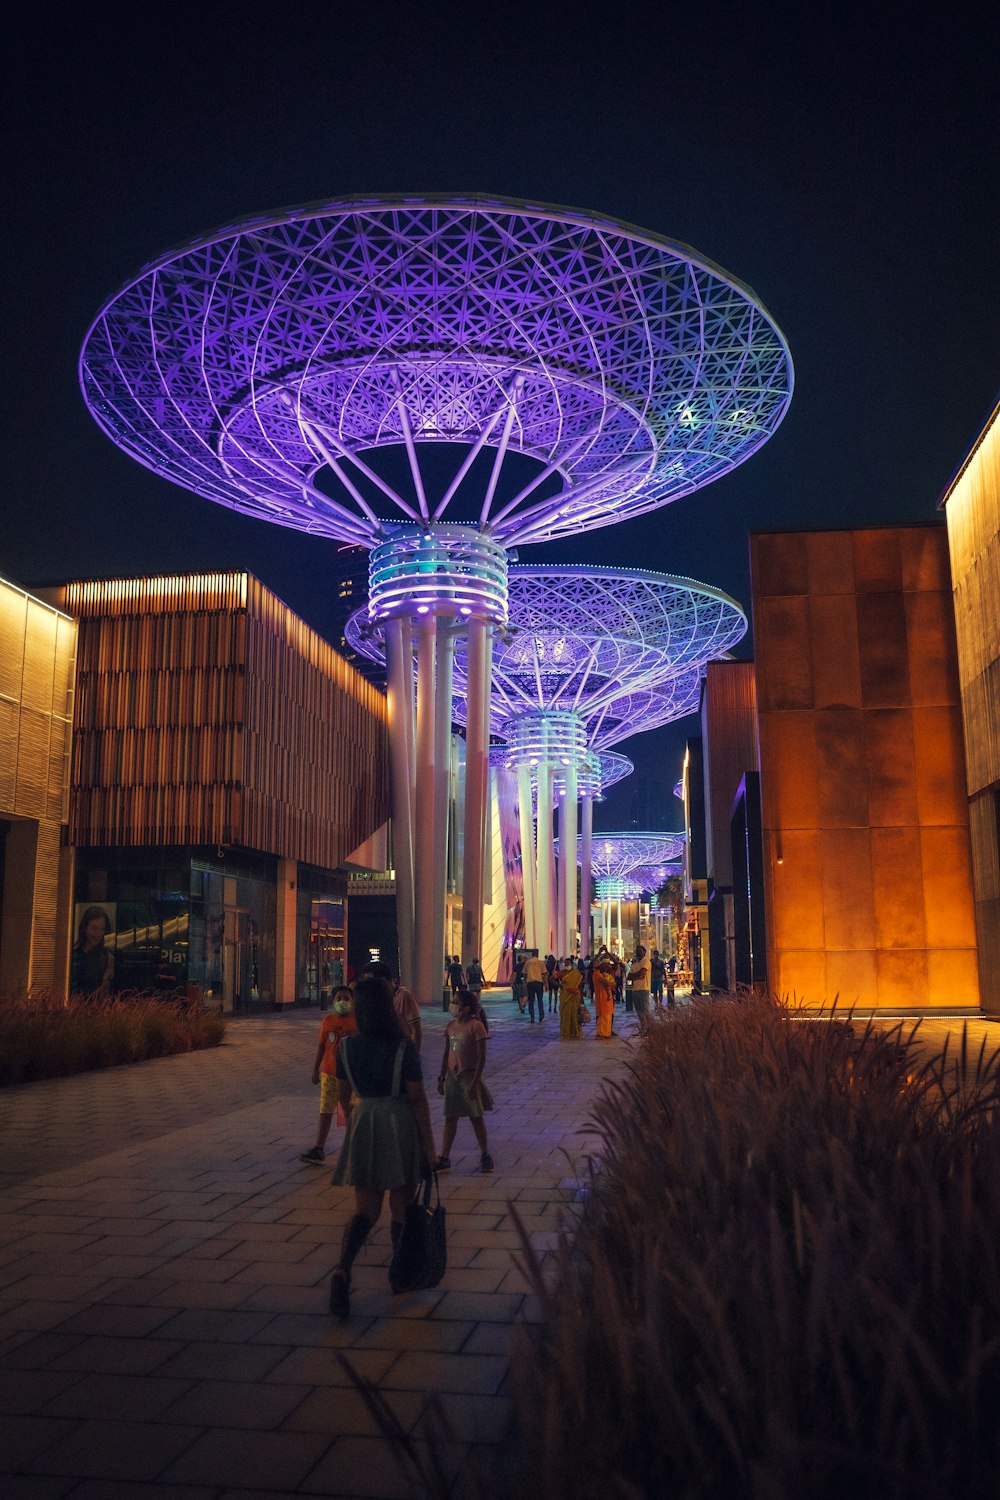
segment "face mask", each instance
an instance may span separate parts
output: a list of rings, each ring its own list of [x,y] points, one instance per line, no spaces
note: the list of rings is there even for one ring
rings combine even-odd
[[[346,1000],[338,1000],[333,1003],[333,1008],[336,1014],[343,1016],[350,1014],[352,1007],[350,1002]]]
[[[460,1013],[460,1008],[456,1005],[451,1005],[449,1009],[452,1016],[457,1018]]]

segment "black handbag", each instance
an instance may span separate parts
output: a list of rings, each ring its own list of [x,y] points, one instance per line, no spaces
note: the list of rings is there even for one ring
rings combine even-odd
[[[389,1281],[393,1292],[398,1293],[436,1287],[444,1276],[447,1264],[446,1211],[441,1202],[437,1172],[432,1177],[437,1201],[431,1205],[432,1179],[429,1175],[424,1181],[423,1191],[417,1201],[407,1207],[402,1230],[389,1267]]]

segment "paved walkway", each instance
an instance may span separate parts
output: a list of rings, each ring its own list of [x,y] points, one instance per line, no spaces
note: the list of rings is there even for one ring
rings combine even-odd
[[[543,1252],[574,1198],[583,1159],[595,1141],[581,1130],[600,1083],[627,1061],[629,1043],[561,1042],[554,1019],[531,1027],[502,992],[488,998],[493,1028],[487,1075],[497,1101],[488,1125],[497,1172],[482,1177],[470,1128],[460,1124],[452,1172],[442,1179],[449,1220],[449,1269],[441,1288],[393,1298],[386,1283],[389,1229],[384,1219],[356,1266],[350,1322],[340,1326],[326,1312],[327,1284],[351,1195],[329,1187],[329,1173],[299,1165],[296,1153],[312,1142],[318,1093],[308,1082],[319,1017],[314,1013],[236,1021],[220,1049],[0,1093],[0,1475],[3,1500],[258,1500],[295,1494],[392,1497],[411,1494],[337,1355],[343,1350],[361,1374],[376,1382],[405,1430],[419,1441],[430,1396],[442,1394],[457,1439],[451,1463],[500,1438],[509,1411],[504,1386],[512,1326],[537,1314],[511,1253],[519,1246],[511,1203]],[[425,1016],[424,1071],[437,1078],[444,1014]],[[432,1091],[432,1117],[440,1140],[441,1103]]]

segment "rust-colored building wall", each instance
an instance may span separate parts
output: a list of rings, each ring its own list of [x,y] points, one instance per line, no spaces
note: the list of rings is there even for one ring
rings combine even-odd
[[[751,543],[769,976],[772,989],[816,1005],[834,1000],[891,1008],[978,1005],[979,994],[957,661],[949,582],[947,542],[943,527],[902,528],[818,533],[754,534]]]
[[[72,782],[71,842],[82,847],[226,845],[251,849],[334,869],[388,815],[386,710],[384,698],[257,580],[244,573],[68,584],[64,606],[79,619],[80,636]]]
[[[944,497],[949,542],[965,744],[982,1000],[985,1009],[1000,1014],[1000,407],[996,408]]]
[[[67,815],[74,664],[77,634],[75,621],[48,605],[0,579],[0,819],[11,824],[5,838],[4,900],[0,918],[0,982],[10,987],[61,989],[65,983],[66,945],[59,924],[64,879],[59,856],[61,829]]]

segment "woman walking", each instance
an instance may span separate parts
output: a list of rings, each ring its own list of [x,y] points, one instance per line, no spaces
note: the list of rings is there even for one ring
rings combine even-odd
[[[358,1035],[343,1038],[337,1050],[336,1069],[340,1102],[348,1118],[348,1130],[332,1179],[334,1186],[348,1185],[354,1188],[355,1212],[345,1228],[339,1261],[332,1275],[329,1297],[330,1312],[344,1320],[349,1316],[349,1294],[352,1264],[380,1216],[385,1191],[389,1193],[393,1250],[397,1246],[407,1208],[436,1156],[419,1056],[412,1042],[402,1033],[390,985],[382,978],[361,978],[355,986],[354,999]]]
[[[579,1039],[582,1035],[579,1020],[579,1013],[582,1000],[582,975],[572,960],[568,960],[563,968],[559,995],[560,1035],[568,1039]]]
[[[613,1034],[613,1023],[615,1000],[615,981],[614,964],[609,954],[595,963],[592,970],[597,1018],[596,1035],[600,1040],[610,1038]]]
[[[437,1091],[445,1097],[445,1119],[442,1141],[442,1153],[436,1164],[438,1170],[448,1170],[451,1166],[450,1154],[460,1118],[469,1118],[481,1153],[480,1167],[484,1173],[492,1172],[495,1164],[489,1152],[488,1139],[483,1114],[493,1109],[493,1100],[483,1080],[487,1035],[487,1030],[477,1015],[477,1000],[469,990],[460,990],[450,1006],[452,1018],[445,1029],[445,1045]]]

